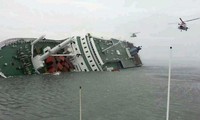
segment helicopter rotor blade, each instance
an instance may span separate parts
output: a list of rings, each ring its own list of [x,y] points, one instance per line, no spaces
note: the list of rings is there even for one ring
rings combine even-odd
[[[184,21],[185,22],[190,22],[191,21],[200,19],[200,17],[198,18],[196,18]]]
[[[179,18],[183,24],[186,22],[184,21],[180,18]]]

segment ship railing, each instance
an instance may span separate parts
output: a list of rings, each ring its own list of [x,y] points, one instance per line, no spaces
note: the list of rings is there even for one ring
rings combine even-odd
[[[12,39],[8,39],[0,42],[0,48],[4,47],[5,46],[9,45],[18,41],[23,40],[25,42],[33,41],[32,40],[32,38],[10,38]]]
[[[74,41],[74,37],[73,37],[66,39],[66,40],[59,44],[54,47],[47,52],[42,55],[38,55],[34,57],[33,58],[33,54],[32,54],[32,58],[31,58],[35,71],[39,73],[38,69],[44,67],[44,63],[43,65],[45,59],[52,55],[57,53],[58,51],[62,49],[68,44]],[[33,45],[38,41],[40,40],[36,39],[35,42],[32,43],[32,51],[33,53]],[[42,35],[41,37],[38,39],[42,39]]]
[[[34,45],[39,41],[43,39],[44,39],[45,35],[42,35],[42,36],[38,38],[31,43],[31,58],[33,58],[33,53]]]
[[[69,38],[64,41],[51,49],[47,52],[40,56],[40,60],[44,60],[45,59],[49,56],[57,52],[63,48],[68,44],[73,41],[74,41],[74,37],[70,37],[72,38]]]
[[[3,48],[1,47],[6,46],[12,43],[17,41],[19,39],[16,38],[14,39],[10,39],[0,42],[0,48]]]

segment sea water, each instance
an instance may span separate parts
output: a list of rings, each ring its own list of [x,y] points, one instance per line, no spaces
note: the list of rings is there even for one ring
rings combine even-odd
[[[59,75],[41,75],[23,76],[4,79],[0,79],[0,120],[79,120],[79,87],[82,86],[82,120],[165,120],[166,116],[167,94],[168,68],[167,66],[143,65],[145,66],[134,68],[126,69],[114,72],[92,72],[62,73]],[[200,120],[200,74],[199,76],[200,68],[190,67],[178,67],[172,66],[170,108],[170,120]]]

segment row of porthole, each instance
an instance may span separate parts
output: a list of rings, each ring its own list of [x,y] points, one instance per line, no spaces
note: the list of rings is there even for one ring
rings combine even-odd
[[[91,47],[94,52],[94,49],[92,45]],[[94,54],[96,57],[97,59],[97,56],[95,52],[94,53]],[[98,58],[97,60],[100,65],[100,62]]]
[[[87,69],[84,69],[85,72],[87,72]],[[82,65],[84,65],[82,61],[81,64]],[[75,40],[73,43],[76,44]],[[79,49],[75,48],[76,51]],[[84,44],[85,44],[85,43],[84,42]]]
[[[88,72],[86,71],[88,70],[84,69],[85,72]],[[93,71],[97,71],[97,69],[96,69]]]
[[[95,65],[92,65],[93,68]],[[82,65],[83,65],[82,61],[81,64]]]
[[[94,61],[92,60],[89,61],[90,63]],[[96,66],[94,65],[93,63],[92,67]],[[89,58],[90,58],[90,56],[86,56]],[[85,52],[88,53],[88,51]]]
[[[86,49],[88,47],[86,46],[83,48]],[[95,67],[94,63],[92,66],[93,67]],[[87,53],[88,53],[88,51],[84,51]],[[89,58],[90,58],[90,56],[86,56]],[[88,61],[91,62],[92,62],[92,60]],[[97,71],[97,69],[93,70],[96,71]],[[84,40],[84,39],[85,38],[81,39]],[[85,44],[85,42],[82,43]],[[83,65],[83,63],[80,64]]]
[[[88,47],[86,46],[83,48],[86,49]],[[81,64],[82,65],[84,65],[82,61]],[[84,69],[84,71],[87,71],[87,69]],[[89,58],[90,58],[90,56],[86,56]],[[78,50],[76,47],[75,50]],[[85,42],[82,43],[85,44]],[[88,53],[88,51],[85,52]],[[97,71],[96,68],[95,71]],[[83,38],[82,40],[84,40]],[[75,45],[75,42],[74,43]],[[91,62],[92,62],[92,61],[91,60]],[[93,66],[94,66],[94,65],[93,64]]]
[[[85,72],[87,72],[87,69],[84,69]],[[82,61],[81,64],[82,65],[84,65]]]
[[[92,60],[89,61],[90,63],[94,61]],[[81,62],[81,65],[83,65],[83,62]],[[92,65],[93,68],[95,65]]]

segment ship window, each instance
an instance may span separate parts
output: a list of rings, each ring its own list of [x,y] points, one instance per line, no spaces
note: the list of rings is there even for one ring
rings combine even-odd
[[[78,50],[76,47],[75,50]]]
[[[88,47],[86,46],[83,48],[86,49]]]
[[[84,38],[81,39],[84,40]]]
[[[88,53],[88,51],[85,52]]]
[[[84,69],[85,72],[88,70]]]
[[[82,43],[85,44],[85,42]]]
[[[81,64],[82,65],[83,65],[82,61]]]
[[[95,65],[92,65],[93,68]]]
[[[89,61],[92,62],[92,60]]]
[[[14,66],[14,63],[12,61],[11,65]]]
[[[96,71],[97,71],[97,69],[93,70]]]
[[[90,56],[87,57],[90,58]]]

